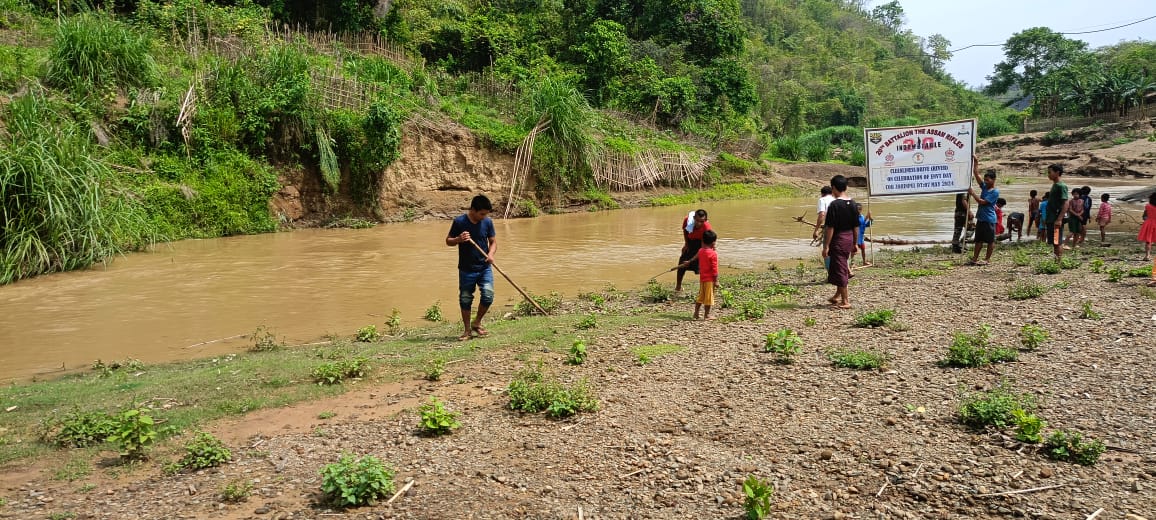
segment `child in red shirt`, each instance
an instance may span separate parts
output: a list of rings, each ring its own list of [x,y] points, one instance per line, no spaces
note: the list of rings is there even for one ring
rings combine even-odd
[[[698,320],[700,311],[704,311],[702,315],[704,320],[713,320],[710,314],[714,301],[714,291],[718,286],[718,258],[715,246],[717,235],[713,230],[705,230],[702,237],[702,247],[694,257],[679,266],[684,267],[697,260],[699,266],[700,284],[699,292],[696,302],[693,319]]]

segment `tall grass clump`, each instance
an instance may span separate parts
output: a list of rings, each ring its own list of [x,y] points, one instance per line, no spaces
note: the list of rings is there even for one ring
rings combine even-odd
[[[114,86],[131,87],[142,87],[154,84],[158,76],[156,64],[151,54],[153,42],[147,35],[103,14],[88,12],[65,19],[58,26],[51,50],[47,80],[51,85],[81,93],[85,93]]]
[[[46,98],[38,91],[13,99],[3,119],[9,132],[0,139],[0,236],[0,285],[44,273],[83,268],[124,250],[140,246],[144,240],[144,221],[137,207],[110,193],[113,176],[108,166],[93,156],[88,131],[57,116]]]
[[[580,90],[573,84],[563,79],[547,76],[529,87],[524,104],[526,108],[521,117],[521,124],[528,129],[542,123],[549,124],[543,133],[575,164],[585,158],[590,143],[589,130],[590,122],[593,118],[593,110]]]
[[[803,152],[801,144],[798,138],[790,136],[783,136],[776,139],[772,142],[771,149],[772,154],[776,157],[792,161],[797,161],[803,159]]]

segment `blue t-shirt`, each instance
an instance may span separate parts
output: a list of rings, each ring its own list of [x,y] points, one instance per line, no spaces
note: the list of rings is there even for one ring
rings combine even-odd
[[[871,225],[871,221],[861,214],[859,217],[859,233],[857,241],[857,245],[865,245],[865,240],[866,228]]]
[[[999,196],[999,192],[997,188],[986,189],[986,185],[981,191],[980,198],[988,203],[979,206],[976,215],[976,221],[995,224],[997,220],[995,209]]]
[[[1046,215],[1047,208],[1048,204],[1048,200],[1041,200],[1039,207],[1039,211],[1041,215]],[[1042,218],[1039,220],[1038,229],[1044,229],[1046,220]]]
[[[454,219],[449,232],[449,237],[457,237],[463,232],[469,231],[472,240],[489,254],[489,239],[496,236],[492,220],[487,217],[475,224],[470,221],[467,215],[463,214]],[[458,244],[458,270],[473,272],[481,272],[489,268],[484,255],[468,242]]]

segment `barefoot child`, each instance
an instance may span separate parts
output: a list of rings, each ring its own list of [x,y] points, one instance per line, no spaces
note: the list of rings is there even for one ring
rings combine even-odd
[[[1109,202],[1110,198],[1110,193],[1103,193],[1101,196],[1101,203],[1098,208],[1096,219],[1099,226],[1102,245],[1107,245],[1105,230],[1106,226],[1110,224],[1112,216],[1112,207]]]
[[[1148,261],[1152,259],[1151,253],[1152,243],[1156,241],[1156,191],[1149,195],[1148,203],[1144,211],[1144,220],[1142,225],[1138,234],[1138,240],[1145,243],[1145,254],[1144,261]]]
[[[1037,198],[1038,192],[1037,190],[1031,190],[1029,194],[1030,196],[1028,211],[1028,221],[1027,226],[1029,233],[1029,239],[1033,230],[1036,230],[1036,224],[1041,222],[1040,213],[1040,206],[1041,200]],[[1037,233],[1038,238],[1039,233]]]
[[[702,233],[702,245],[694,257],[684,262],[680,267],[684,267],[690,263],[697,261],[699,267],[700,283],[699,293],[696,301],[693,319],[698,320],[700,315],[700,310],[704,311],[702,315],[704,320],[712,320],[710,313],[713,303],[714,290],[718,288],[718,258],[715,246],[717,235],[713,230],[708,230]]]
[[[856,211],[860,212],[859,219],[859,233],[857,239],[857,246],[862,257],[862,266],[866,267],[871,265],[867,259],[865,244],[865,239],[866,229],[871,226],[873,220],[871,214],[868,212],[865,217],[862,213],[862,204],[855,202]],[[854,254],[852,254],[851,262],[849,263],[853,264],[853,260]]]

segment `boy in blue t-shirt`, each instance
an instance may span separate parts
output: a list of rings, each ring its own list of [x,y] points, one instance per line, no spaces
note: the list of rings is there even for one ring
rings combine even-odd
[[[996,174],[993,170],[987,171],[981,180],[977,168],[973,168],[973,176],[982,183],[981,193],[977,195],[971,187],[968,191],[969,195],[976,200],[978,207],[976,213],[975,245],[972,258],[967,265],[987,265],[993,253],[996,235],[997,219],[995,207],[999,197],[999,191],[995,188]],[[979,252],[983,244],[987,244],[987,251],[983,262],[978,261]],[[977,166],[977,161],[973,161],[973,166]]]
[[[482,325],[482,320],[494,300],[493,281],[491,266],[496,248],[495,230],[492,221],[488,216],[492,209],[492,205],[489,199],[481,194],[473,198],[468,212],[454,219],[445,242],[447,246],[458,246],[459,298],[464,329],[464,333],[458,339],[462,341],[468,340],[473,336],[485,337],[489,333]],[[481,299],[476,316],[472,322],[470,317],[475,288],[480,290]]]
[[[866,228],[871,226],[872,222],[872,217],[869,211],[864,217],[861,203],[855,202],[856,211],[860,213],[858,218],[859,224],[859,233],[857,239],[857,246],[862,256],[862,267],[867,267],[873,265],[867,261],[865,242]],[[853,264],[854,255],[852,254],[848,264]]]

